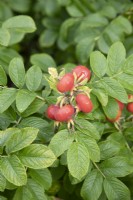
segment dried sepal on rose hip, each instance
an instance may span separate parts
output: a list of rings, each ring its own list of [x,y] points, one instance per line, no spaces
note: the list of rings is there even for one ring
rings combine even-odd
[[[57,90],[62,93],[64,93],[72,90],[74,86],[74,75],[72,73],[68,73],[66,74],[61,78],[57,84]]]
[[[86,94],[81,93],[76,95],[76,100],[75,98],[77,105],[77,106],[80,112],[81,111],[85,113],[88,113],[92,111],[93,109],[93,104],[91,100]]]
[[[81,82],[85,79],[87,79],[89,81],[91,76],[91,72],[87,67],[80,65],[78,66],[77,66],[72,70],[73,74],[75,73],[77,77],[77,81],[80,82]]]
[[[55,115],[55,120],[59,122],[67,122],[73,118],[74,114],[75,111],[73,106],[69,104],[70,105],[65,105],[60,108],[56,111],[54,117]]]
[[[133,102],[133,94],[128,94],[128,103]]]

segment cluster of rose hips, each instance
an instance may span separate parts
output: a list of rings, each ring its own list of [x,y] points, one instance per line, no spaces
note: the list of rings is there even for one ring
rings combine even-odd
[[[73,124],[73,119],[76,114],[80,111],[87,113],[91,112],[93,109],[93,104],[90,98],[89,94],[90,90],[89,92],[85,92],[85,91],[80,89],[80,86],[83,86],[86,82],[90,80],[91,75],[91,71],[88,68],[84,66],[76,66],[72,71],[72,72],[66,74],[62,77],[58,79],[56,86],[58,92],[62,93],[63,95],[57,102],[55,105],[50,105],[47,110],[46,112],[49,119],[54,120],[58,123],[61,122],[69,122]],[[109,121],[113,123],[119,121],[120,118],[122,114],[122,110],[123,110],[125,105],[123,103],[116,99],[116,103],[117,102],[119,107],[118,112],[116,117],[112,119],[108,118],[107,117],[108,121]],[[126,108],[129,112],[133,113],[133,95],[129,94],[131,95],[128,95],[129,102],[126,107]]]
[[[124,103],[123,103],[116,99],[117,102],[119,107],[117,115],[114,119],[112,119],[106,118],[111,122],[115,122],[119,121],[120,118],[122,114],[122,110],[123,110],[125,106]],[[133,95],[131,94],[129,94],[128,97],[129,102],[126,106],[127,111],[131,113],[133,113]]]
[[[79,86],[82,86],[83,81],[84,83],[90,80],[91,74],[91,72],[87,67],[83,66],[77,66],[71,71],[73,72],[69,73],[66,74],[62,77],[58,81],[56,86],[58,91],[61,93],[63,93],[63,95],[60,101],[57,101],[56,105],[50,105],[47,110],[47,117],[58,122],[72,122],[73,117],[80,111],[87,113],[91,112],[93,108],[93,105],[91,100],[88,93],[87,95],[85,92],[78,89]]]

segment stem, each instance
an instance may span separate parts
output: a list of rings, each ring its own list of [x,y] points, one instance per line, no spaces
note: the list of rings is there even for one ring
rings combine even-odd
[[[127,121],[133,118],[133,115],[131,115],[125,120]]]
[[[117,130],[120,131],[121,131],[121,130],[118,123],[116,121],[114,124]]]
[[[37,95],[36,98],[40,99],[40,100],[44,101],[46,100],[42,97]]]
[[[127,141],[125,143],[127,148],[132,152],[129,145]]]
[[[7,88],[7,86],[0,86],[1,89],[3,89]]]
[[[92,161],[94,165],[98,170],[105,179],[106,177],[100,169],[96,163]]]
[[[15,121],[15,125],[12,127],[16,127],[20,122],[22,118],[21,116],[18,120],[19,121]]]

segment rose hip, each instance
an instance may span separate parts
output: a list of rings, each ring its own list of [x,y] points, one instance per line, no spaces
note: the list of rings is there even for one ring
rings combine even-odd
[[[47,117],[50,119],[55,120],[55,114],[57,111],[58,109],[59,111],[59,106],[55,105],[50,105],[47,109],[46,114],[47,112]]]
[[[74,86],[74,77],[72,73],[68,73],[64,75],[58,83],[57,86],[58,91],[60,91],[62,93],[67,92],[72,90]]]
[[[79,80],[82,81],[86,78],[89,80],[90,80],[91,74],[91,72],[87,67],[83,66],[78,66],[74,68],[72,72],[75,73],[78,79],[81,77],[83,77]]]
[[[87,113],[91,112],[93,108],[93,106],[92,102],[87,95],[83,94],[78,94],[76,97],[76,102],[78,107],[80,111]]]
[[[133,113],[133,102],[129,103],[128,103],[127,107],[126,107],[129,112]]]
[[[71,120],[74,114],[74,107],[71,105],[66,105],[57,110],[56,114],[55,112],[55,117],[56,121],[62,122],[66,122],[70,120],[70,118]]]

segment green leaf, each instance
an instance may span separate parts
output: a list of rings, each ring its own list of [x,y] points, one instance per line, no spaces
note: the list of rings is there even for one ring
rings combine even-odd
[[[13,190],[17,188],[17,186],[7,180],[6,181],[6,189],[11,190]]]
[[[104,107],[103,108],[104,112],[109,119],[115,119],[118,114],[119,106],[116,100],[110,97],[106,106]]]
[[[14,58],[13,58],[10,63],[9,66],[9,75],[12,81],[18,88],[22,88],[25,82],[25,70],[23,62],[21,58],[16,58],[18,57]]]
[[[25,34],[16,30],[17,29],[8,29],[8,30],[10,33],[10,40],[8,44],[8,46],[9,46],[13,45],[19,42],[24,38]]]
[[[122,68],[124,61],[125,61],[126,53],[125,49],[122,43],[121,42],[117,42],[115,43],[110,47],[107,58],[108,66],[108,71],[110,75],[113,75],[120,72]]]
[[[121,84],[117,81],[113,79],[105,77],[104,77],[102,82],[103,86],[103,87],[109,95],[110,96],[117,99],[122,102],[125,103],[127,103],[128,99],[127,94],[125,90]]]
[[[32,64],[37,66],[41,68],[44,72],[48,72],[48,68],[51,67],[56,67],[56,64],[52,57],[47,54],[41,53],[39,54],[35,54],[31,56],[30,60]]]
[[[90,53],[93,51],[95,44],[94,38],[93,38],[87,37],[89,38],[85,38],[79,41],[76,47],[76,53],[77,59],[78,59],[80,63],[87,63],[87,62],[89,58]]]
[[[120,156],[116,156],[111,158],[107,160],[106,160],[101,163],[100,167],[102,171],[105,175],[105,176],[112,177],[123,177],[133,172],[133,169],[131,164],[130,163],[128,158]]]
[[[6,152],[9,154],[13,152],[19,151],[20,150],[26,147],[32,143],[36,138],[38,133],[38,129],[36,129],[32,127],[30,127],[32,128],[29,127],[21,129],[21,132],[19,133],[17,132],[13,134],[11,138],[10,138],[6,144]]]
[[[94,161],[95,162],[99,162],[100,160],[100,150],[95,140],[95,139],[92,138],[86,135],[82,134],[83,133],[78,131],[77,133],[78,135],[77,140],[78,138],[78,142],[79,142],[84,145],[85,145],[88,150],[90,157],[90,159]]]
[[[32,199],[39,200],[47,200],[47,198],[44,192],[44,188],[36,182],[34,180],[30,179],[28,179],[27,186],[32,195]]]
[[[32,66],[32,68],[31,66],[27,72],[26,77],[26,84],[27,88],[31,91],[36,91],[39,87],[41,83],[42,79],[42,72],[40,68],[41,67],[36,66]]]
[[[49,146],[50,148],[54,153],[57,157],[64,153],[68,148],[69,150],[69,148],[72,143],[74,139],[74,135],[69,133],[68,130],[64,129],[66,130],[62,130],[55,134],[55,135],[52,139]]]
[[[10,182],[18,186],[24,185],[26,184],[27,178],[26,171],[24,167],[16,155],[11,155],[13,156],[3,157],[1,160],[1,171],[5,178]]]
[[[116,77],[122,86],[127,89],[132,91],[133,89],[133,76],[129,74],[123,73],[121,74]]]
[[[41,34],[39,39],[39,43],[41,47],[46,47],[47,48],[52,46],[52,44],[53,46],[56,40],[58,35],[57,32],[57,31],[49,29],[46,29],[43,33],[42,31],[42,34]]]
[[[6,86],[7,84],[7,77],[5,72],[3,68],[2,67],[1,65],[0,68],[0,85]]]
[[[114,156],[115,155],[120,151],[120,147],[121,147],[119,143],[116,141],[109,139],[110,140],[103,141],[99,143],[100,153],[101,157],[100,155],[101,160],[104,160]]]
[[[44,11],[45,9],[46,15],[51,16],[52,16],[58,13],[59,11],[59,4],[57,0],[56,1],[50,0],[46,0],[46,2],[43,1],[44,4],[43,9]]]
[[[32,127],[37,128],[43,131],[45,127],[47,127],[49,124],[47,121],[39,117],[36,117],[32,116],[30,117],[25,118],[20,122],[19,126],[20,124],[20,127]]]
[[[0,92],[0,113],[2,113],[9,108],[10,105],[15,101],[16,95],[17,90],[14,88],[5,88],[1,91]]]
[[[103,178],[100,173],[96,170],[91,171],[90,173],[88,173],[87,177],[86,177],[81,189],[81,196],[84,198],[82,199],[89,200],[97,200],[101,194],[102,192],[102,188]]]
[[[122,146],[124,147],[125,145],[125,137],[122,132],[118,131],[119,132],[114,132],[109,135],[107,139],[108,140],[112,140],[117,142]]]
[[[23,117],[27,117],[39,111],[40,108],[44,106],[45,102],[39,99],[35,99],[25,111],[21,114]]]
[[[84,15],[84,11],[83,13],[82,9],[78,8],[80,7],[75,4],[77,3],[73,3],[72,5],[72,3],[66,7],[67,11],[68,12],[70,16],[75,17],[83,17]],[[83,6],[84,6],[84,5],[83,4]]]
[[[101,51],[107,54],[109,49],[110,45],[116,42],[121,43],[117,41],[119,41],[123,40],[125,34],[130,34],[132,31],[132,26],[129,20],[126,18],[120,15],[119,16],[114,18],[111,22],[111,23],[108,24],[103,31],[98,40],[98,46]],[[113,51],[117,53],[115,50]],[[119,5],[116,6],[119,7]]]
[[[107,61],[105,57],[102,53],[98,51],[95,51],[91,53],[90,58],[90,64],[93,71],[96,75],[97,76],[100,78],[105,75],[107,67]]]
[[[8,73],[9,64],[11,60],[15,57],[19,57],[21,56],[17,53],[18,52],[10,48],[0,48],[0,56],[1,54],[0,59],[0,64],[7,73]]]
[[[105,16],[109,18],[115,18],[117,13],[115,8],[113,6],[109,5],[105,5],[100,12],[103,16]]]
[[[7,198],[0,195],[0,200],[7,200]]]
[[[6,179],[5,178],[1,173],[0,171],[0,191],[3,192],[5,190],[6,186]]]
[[[132,25],[130,21],[130,20],[125,17],[124,18],[122,15],[118,16],[116,21],[118,22],[115,24],[119,25],[119,26],[123,32],[127,34],[131,34],[132,32]]]
[[[8,4],[14,11],[18,12],[23,13],[28,11],[30,7],[30,2],[31,4],[30,0],[22,0],[24,1],[18,0],[10,0],[8,3]]]
[[[5,21],[2,25],[3,28],[8,28],[6,29],[12,30],[12,29],[18,32],[25,33],[31,33],[35,31],[36,29],[35,23],[34,22],[32,18],[28,16],[24,15],[18,15],[20,16],[15,16],[10,18]]]
[[[0,195],[0,200],[7,200],[7,198]]]
[[[106,106],[108,102],[108,96],[107,92],[103,89],[95,88],[97,89],[94,88],[92,92],[95,94],[102,105],[102,106]]]
[[[98,13],[94,13],[96,14],[90,14],[86,17],[84,17],[83,21],[81,26],[85,26],[86,25],[88,27],[92,27],[90,28],[95,27],[100,27],[104,26],[108,24],[108,20],[104,17]]]
[[[55,155],[53,153],[47,146],[40,144],[32,144],[30,145],[19,152],[18,156],[24,165],[30,168],[37,169],[47,168],[47,167],[51,166],[56,159]]]
[[[22,90],[19,90],[16,96],[16,106],[19,112],[21,113],[25,111],[28,107],[34,100],[36,96],[36,94],[27,90],[20,89]]]
[[[39,184],[44,187],[44,189],[48,190],[51,186],[52,184],[52,177],[50,171],[47,169],[39,169],[33,170],[35,169],[30,169],[30,175],[34,181],[35,181]]]
[[[81,131],[82,133],[91,137],[97,140],[100,139],[100,135],[96,127],[91,123],[87,120],[83,119],[77,119],[76,121],[76,125],[77,129]]]
[[[133,55],[130,55],[126,60],[124,64],[124,65],[123,69],[124,73],[133,75]]]
[[[28,190],[27,186],[21,186],[23,187],[18,187],[13,198],[13,200],[19,200],[17,199],[22,200],[33,200],[33,196],[29,189]]]
[[[4,46],[8,46],[10,39],[10,35],[8,30],[4,28],[0,28],[0,45]]]
[[[89,154],[87,148],[83,145],[77,142],[73,142],[75,143],[72,143],[67,153],[67,157],[68,167],[69,170],[71,175],[76,178],[80,180],[81,179],[87,174],[89,167],[90,161]]]
[[[130,200],[130,192],[126,185],[122,182],[116,178],[111,178],[109,179],[105,179],[104,182],[104,190],[107,196],[108,200]]]
[[[20,133],[20,129],[16,128],[9,128],[3,131],[0,131],[0,146],[3,146],[1,147],[5,146],[9,139],[10,141],[10,137],[11,138],[13,134],[17,134],[18,133],[19,134]]]

